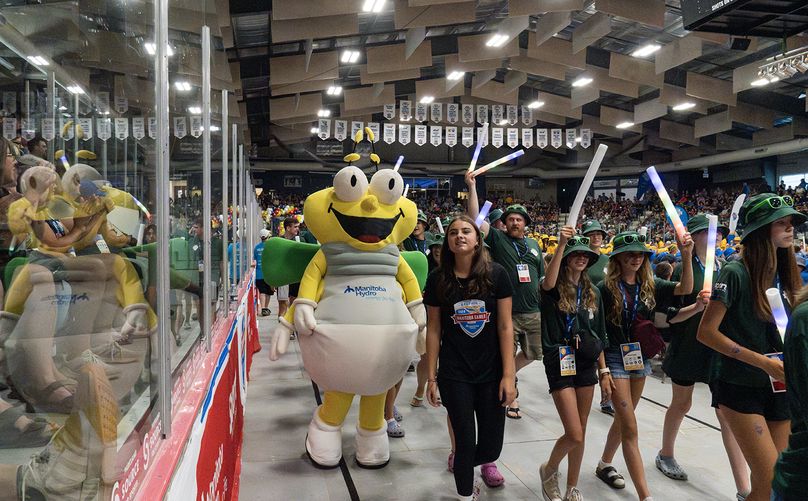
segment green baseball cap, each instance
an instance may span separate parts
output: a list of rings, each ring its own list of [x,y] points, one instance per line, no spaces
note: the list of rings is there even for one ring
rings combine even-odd
[[[567,258],[571,254],[575,252],[581,252],[586,254],[589,259],[588,267],[590,267],[597,262],[599,257],[598,254],[591,250],[589,246],[589,241],[588,237],[574,236],[566,243],[563,253],[562,260]]]
[[[592,232],[599,231],[603,234],[604,240],[608,236],[606,232],[602,227],[598,220],[587,220],[582,226],[581,234],[585,235]]]
[[[689,219],[686,226],[689,233],[693,234],[699,231],[706,230],[709,228],[709,221],[706,214],[701,213],[695,215]],[[729,228],[718,224],[717,230],[722,233],[723,237],[726,237],[729,233]]]
[[[528,214],[526,209],[523,205],[519,204],[514,204],[507,207],[500,217],[504,221],[509,214],[518,214],[522,216],[525,220],[525,225],[527,226],[531,224],[531,220]]]
[[[613,249],[609,256],[611,258],[623,252],[639,252],[647,254],[654,254],[651,250],[647,248],[645,244],[647,238],[643,235],[639,235],[637,231],[625,231],[627,232],[622,232],[615,236],[613,240]]]
[[[808,217],[793,208],[793,199],[789,196],[781,196],[771,193],[761,193],[747,199],[744,203],[739,212],[739,229],[742,230],[742,242],[751,234],[755,231],[783,217],[792,216],[794,225],[798,225],[806,221]]]
[[[503,213],[504,212],[500,209],[493,209],[489,214],[488,219],[490,223],[493,223],[500,219]]]

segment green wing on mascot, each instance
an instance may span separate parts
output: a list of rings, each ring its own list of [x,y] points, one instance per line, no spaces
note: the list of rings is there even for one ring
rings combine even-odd
[[[305,444],[308,455],[317,467],[336,467],[342,457],[342,426],[355,395],[361,395],[356,438],[356,462],[364,468],[381,468],[388,463],[390,454],[384,411],[385,393],[403,377],[415,352],[417,337],[425,337],[426,315],[421,293],[428,263],[420,252],[400,253],[398,246],[415,228],[418,210],[415,204],[403,196],[404,184],[401,175],[393,169],[378,170],[369,181],[361,169],[349,164],[360,157],[352,152],[344,159],[350,163],[336,174],[333,185],[307,197],[304,206],[304,217],[309,229],[322,245],[304,244],[279,238],[268,239],[262,258],[265,282],[275,287],[300,280],[299,295],[273,334],[270,357],[274,361],[287,350],[291,333],[297,332],[304,365],[311,378],[325,391],[322,405],[317,408],[309,425]],[[379,157],[373,152],[371,159],[378,168]],[[359,144],[363,137],[360,130],[354,141]],[[365,129],[372,142],[372,131]]]

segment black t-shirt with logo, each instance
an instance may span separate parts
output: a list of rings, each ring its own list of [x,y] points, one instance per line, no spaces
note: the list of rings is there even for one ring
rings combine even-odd
[[[461,292],[468,287],[468,279],[458,279],[460,288],[451,297],[440,294],[437,288],[439,269],[430,274],[426,283],[423,302],[427,305],[440,307],[441,315],[441,341],[439,355],[439,377],[469,383],[480,383],[498,381],[502,376],[502,362],[497,329],[497,300],[513,296],[513,286],[504,268],[496,263],[492,263],[492,287],[484,297],[466,297]]]

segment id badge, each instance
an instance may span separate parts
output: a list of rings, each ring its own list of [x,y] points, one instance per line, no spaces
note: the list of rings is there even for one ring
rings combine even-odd
[[[199,260],[198,263],[198,272],[203,272],[204,270],[204,262],[203,260]]]
[[[770,381],[773,393],[781,393],[786,392],[786,385],[784,381],[777,380],[769,376]],[[783,362],[783,354],[784,353],[780,352],[765,354],[765,356],[771,359],[777,359]]]
[[[516,266],[518,277],[520,283],[530,283],[531,281],[528,265],[526,264],[517,264]]]
[[[108,245],[104,239],[101,235],[97,235],[95,239],[95,242],[97,247],[100,252],[101,253],[105,254],[110,252]]]
[[[644,369],[644,363],[639,341],[629,343],[621,344],[620,347],[622,357],[623,365],[625,371],[642,370]]]
[[[570,346],[560,346],[559,349],[560,373],[561,376],[575,376],[577,372],[576,367],[575,355]]]

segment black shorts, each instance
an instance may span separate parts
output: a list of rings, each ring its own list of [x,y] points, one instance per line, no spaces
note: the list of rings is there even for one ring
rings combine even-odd
[[[274,295],[274,290],[262,279],[256,279],[256,286],[260,294],[270,295]]]
[[[671,382],[672,382],[677,385],[685,387],[690,387],[695,385],[694,381],[683,380],[676,378],[670,378]]]
[[[718,409],[719,405],[717,399],[717,385],[719,381],[715,380],[707,384],[711,393],[711,407],[717,409]]]
[[[576,368],[576,376],[560,376],[560,363],[557,357],[544,357],[545,372],[549,386],[549,393],[565,388],[577,388],[591,386],[598,383],[597,365],[595,364],[585,368]]]
[[[295,298],[299,296],[299,293],[300,283],[292,283],[294,284],[289,284],[289,296],[290,298],[294,297]]]
[[[763,416],[768,421],[781,421],[790,419],[787,397],[786,393],[774,393],[769,386],[760,388],[737,385],[718,380],[714,386],[714,399],[719,406],[728,408],[736,412],[744,414],[754,414]]]

